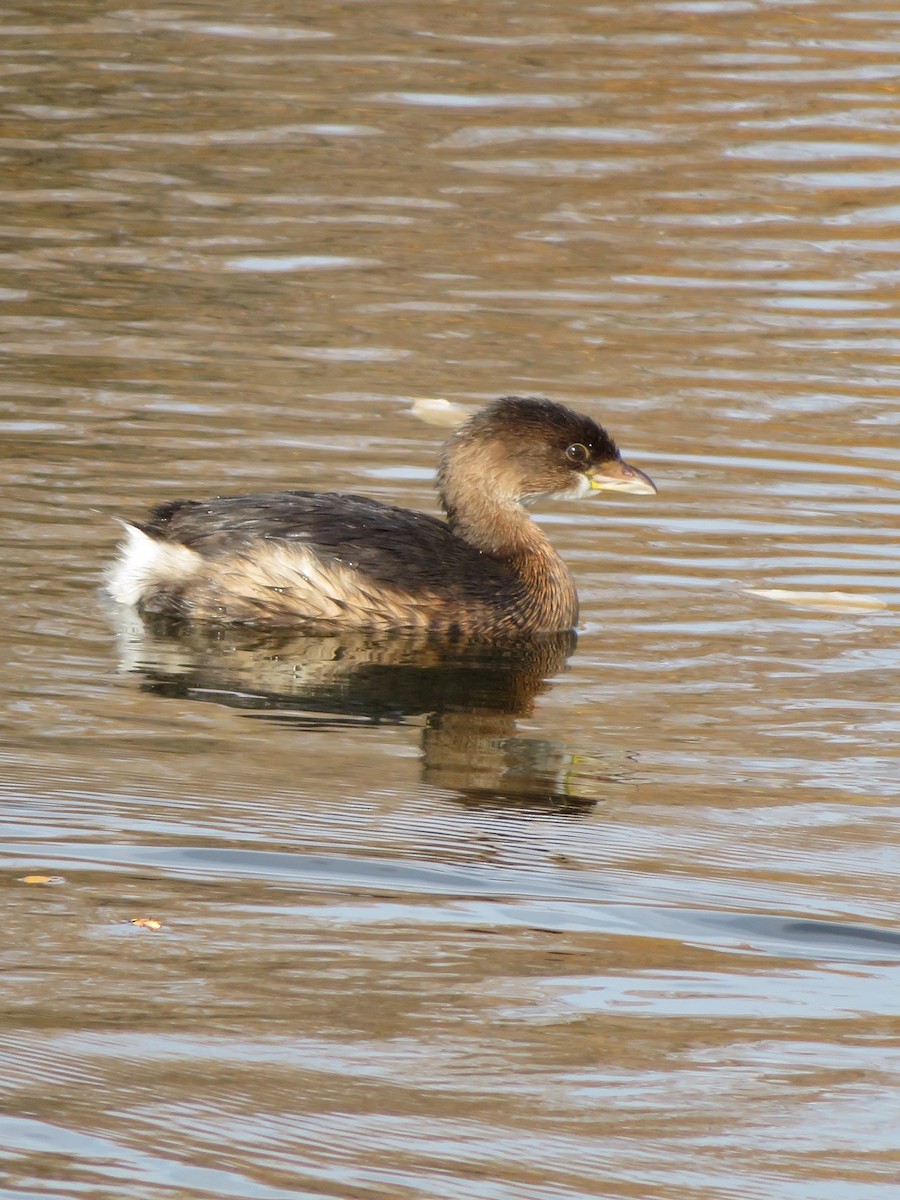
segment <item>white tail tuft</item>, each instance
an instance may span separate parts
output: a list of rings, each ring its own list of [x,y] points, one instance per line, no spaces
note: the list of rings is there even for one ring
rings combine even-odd
[[[113,598],[122,604],[136,605],[161,586],[169,588],[194,576],[202,566],[203,560],[200,555],[185,546],[156,540],[127,522],[122,522],[126,532],[126,539],[119,548],[119,557],[108,572],[107,589]]]

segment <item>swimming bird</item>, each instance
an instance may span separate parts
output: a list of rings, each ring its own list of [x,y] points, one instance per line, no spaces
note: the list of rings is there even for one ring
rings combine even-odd
[[[314,635],[356,630],[422,632],[457,639],[485,639],[571,630],[578,618],[577,594],[570,572],[526,508],[544,497],[579,499],[598,492],[649,494],[658,490],[646,474],[624,461],[609,433],[593,419],[544,398],[509,396],[498,400],[472,415],[447,441],[440,459],[436,483],[445,520],[354,494],[285,491],[166,502],[155,508],[144,521],[125,523],[126,538],[106,583],[113,598],[142,612],[182,620],[267,627],[289,626]]]

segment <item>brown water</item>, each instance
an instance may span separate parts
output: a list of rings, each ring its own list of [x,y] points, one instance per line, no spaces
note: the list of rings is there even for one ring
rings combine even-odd
[[[900,21],[895,7],[868,0],[444,3],[144,3],[132,8],[66,0],[9,1],[0,24],[2,288],[3,595],[0,640],[3,939],[0,955],[0,1196],[148,1200],[317,1197],[398,1200],[712,1200],[894,1200],[900,1186],[900,936],[898,921],[900,392]],[[658,480],[660,497],[554,506],[541,517],[579,580],[584,613],[577,648],[549,646],[542,657],[442,663],[413,646],[153,635],[118,615],[97,590],[117,535],[113,519],[162,498],[281,486],[344,488],[427,509],[439,432],[409,415],[415,397],[439,395],[471,405],[508,392],[548,394],[605,418],[630,458]],[[746,593],[751,588],[839,591],[886,601],[882,612],[807,610]],[[59,884],[23,884],[33,871],[63,877]]]

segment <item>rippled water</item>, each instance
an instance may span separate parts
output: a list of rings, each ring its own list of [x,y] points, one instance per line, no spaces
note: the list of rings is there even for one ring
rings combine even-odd
[[[197,1197],[538,1200],[627,1197],[658,1200],[894,1200],[900,1168],[900,935],[898,921],[900,393],[900,25],[895,10],[858,0],[465,4],[376,3],[105,5],[36,0],[5,6],[0,32],[1,432],[4,453],[0,883],[6,900],[0,983],[0,1196],[169,1200]],[[660,496],[554,506],[541,516],[581,586],[580,637],[519,658],[473,655],[451,664],[417,646],[144,631],[97,592],[122,515],[162,498],[281,486],[344,488],[427,509],[440,432],[410,415],[415,398],[439,395],[470,406],[509,392],[548,394],[603,418]],[[750,589],[849,593],[887,606],[857,611],[787,605]]]

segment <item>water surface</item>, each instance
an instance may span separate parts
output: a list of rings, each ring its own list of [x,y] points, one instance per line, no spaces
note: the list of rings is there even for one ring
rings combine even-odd
[[[274,3],[260,13],[226,0],[125,7],[44,0],[5,7],[1,32],[0,431],[4,453],[0,883],[5,895],[0,1034],[0,1196],[154,1200],[333,1197],[373,1200],[719,1200],[894,1200],[900,1160],[898,859],[900,412],[898,20],[865,0],[456,4]],[[433,512],[432,473],[442,432],[410,415],[415,398],[440,395],[471,407],[505,393],[547,394],[606,420],[628,457],[655,477],[660,496],[551,506],[540,517],[578,579],[583,607],[578,639],[517,657],[479,654],[448,662],[415,646],[142,630],[98,594],[121,516],[161,499],[282,486],[349,489]],[[840,591],[887,605],[859,612],[782,605],[749,589]]]

